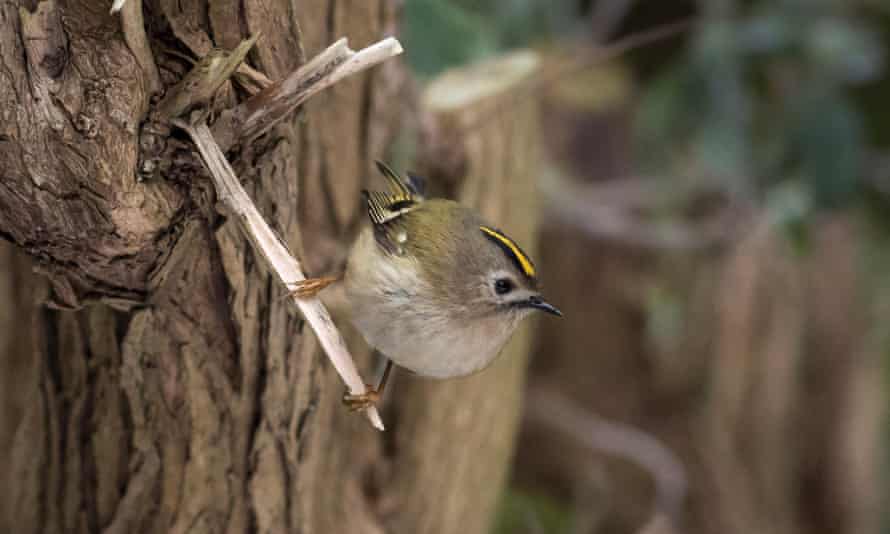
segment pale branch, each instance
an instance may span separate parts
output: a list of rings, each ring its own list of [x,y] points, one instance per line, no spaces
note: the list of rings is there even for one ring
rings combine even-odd
[[[234,142],[256,137],[275,125],[311,96],[345,78],[401,53],[403,48],[395,38],[388,38],[357,52],[350,50],[344,37],[290,75],[264,89],[233,110],[227,110],[214,125],[214,132],[202,121],[194,126],[178,119],[171,121],[190,135],[211,175],[220,202],[233,213],[259,255],[263,257],[280,282],[288,288],[306,278],[299,263],[266,222],[241,185],[223,152]],[[316,298],[302,298],[292,297],[305,318],[314,331],[332,364],[353,395],[366,393],[366,387],[359,374],[344,341],[323,304]],[[210,62],[203,60],[188,75],[195,74],[189,83],[181,84],[181,93],[190,93],[189,88],[218,86],[219,75],[210,76],[212,71],[229,77],[234,71],[256,39],[251,39],[241,43],[233,53],[224,53]],[[177,100],[161,107],[171,119],[194,102],[192,98],[185,107]],[[364,411],[374,427],[383,430],[383,425],[376,407],[371,406]],[[199,91],[204,99],[213,92]]]
[[[631,426],[606,420],[581,408],[561,393],[545,389],[539,389],[528,393],[526,417],[548,426],[580,442],[594,452],[618,456],[636,464],[648,472],[654,481],[655,491],[653,518],[647,525],[660,522],[662,518],[672,522],[677,521],[686,496],[688,483],[685,468],[677,456],[654,436]]]
[[[110,13],[113,14],[121,10],[124,5],[126,1],[127,0],[114,0],[114,1],[110,9]]]
[[[238,67],[233,77],[240,87],[246,91],[248,95],[253,96],[269,86],[273,83],[266,75],[242,62]]]
[[[664,195],[653,182],[636,178],[618,179],[595,185],[579,186],[559,177],[556,171],[541,173],[538,184],[548,216],[553,220],[581,231],[596,239],[609,240],[646,249],[670,251],[697,251],[720,245],[735,238],[740,221],[749,215],[750,210],[739,201],[699,222],[685,222],[673,220],[653,220],[644,213],[657,211],[658,203],[663,201]]]
[[[216,190],[218,199],[236,218],[258,254],[262,256],[279,281],[287,288],[298,282],[306,279],[299,262],[291,253],[264,219],[242,186],[210,130],[204,122],[192,125],[180,120],[174,120],[173,124],[183,129],[190,135],[208,169]],[[334,324],[326,308],[318,298],[292,298],[315,333],[332,364],[352,394],[365,394],[366,387],[359,374],[343,338]],[[371,406],[364,411],[374,427],[383,431],[382,421],[375,407]]]
[[[231,110],[226,110],[213,125],[213,135],[222,149],[226,150],[239,141],[255,138],[272,128],[313,95],[348,77],[402,53],[403,48],[397,39],[390,37],[356,52],[349,48],[347,38],[340,39],[307,63],[283,79],[274,83]]]
[[[283,80],[270,85],[234,109],[226,111],[215,124],[213,133],[204,121],[193,125],[174,118],[192,106],[208,101],[223,82],[235,72],[256,40],[255,36],[244,41],[233,52],[211,51],[167,95],[157,107],[161,115],[188,133],[197,147],[214,183],[219,201],[234,214],[258,254],[263,257],[280,282],[288,288],[306,278],[299,263],[266,222],[241,185],[223,152],[234,142],[257,137],[275,125],[311,96],[345,78],[401,53],[403,48],[395,38],[388,38],[357,52],[349,49],[347,39],[341,39]],[[323,304],[316,298],[292,298],[314,331],[334,367],[353,395],[366,394],[366,387],[359,374],[344,341]],[[377,409],[372,406],[364,411],[374,427],[383,431],[383,425]]]

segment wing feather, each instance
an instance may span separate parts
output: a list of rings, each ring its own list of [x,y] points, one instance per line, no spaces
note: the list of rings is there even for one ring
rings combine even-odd
[[[365,190],[363,193],[367,206],[369,217],[374,227],[375,238],[383,249],[390,253],[401,253],[405,234],[403,229],[398,231],[394,228],[398,223],[398,219],[404,214],[413,210],[423,201],[422,190],[422,178],[411,175],[405,178],[399,175],[383,162],[376,161],[377,168],[386,179],[389,192],[369,191]]]

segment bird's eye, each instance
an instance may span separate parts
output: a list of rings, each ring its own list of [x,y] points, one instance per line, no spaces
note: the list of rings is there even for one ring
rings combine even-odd
[[[502,295],[508,293],[514,289],[514,285],[512,281],[508,279],[504,278],[500,278],[495,281],[494,286],[495,291],[498,295]]]

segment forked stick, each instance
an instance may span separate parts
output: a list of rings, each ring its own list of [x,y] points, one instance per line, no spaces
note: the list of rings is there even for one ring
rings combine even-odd
[[[316,57],[280,81],[273,84],[232,110],[225,111],[211,130],[203,119],[193,125],[178,119],[170,121],[190,135],[210,173],[219,200],[235,216],[258,254],[263,257],[280,282],[288,289],[295,283],[306,279],[299,262],[269,226],[241,185],[224,153],[234,142],[241,142],[260,135],[276,124],[310,97],[346,77],[364,70],[401,53],[403,49],[397,40],[390,37],[359,51],[350,50],[346,39],[340,39]],[[307,298],[291,296],[318,338],[325,352],[352,395],[366,394],[366,387],[357,370],[344,341],[323,304],[318,298]],[[373,405],[363,410],[374,427],[382,431],[384,427],[377,409]],[[247,41],[245,45],[249,47],[253,42]]]
[[[296,282],[306,279],[299,263],[266,222],[242,186],[207,125],[202,121],[194,125],[175,119],[172,123],[187,132],[192,139],[209,171],[216,190],[218,200],[235,216],[258,254],[263,257],[280,282],[287,288]],[[342,337],[333,322],[326,308],[318,298],[292,298],[315,333],[334,367],[348,387],[351,394],[360,395],[367,391]],[[365,413],[373,426],[382,431],[384,427],[378,412],[373,405],[365,409]]]

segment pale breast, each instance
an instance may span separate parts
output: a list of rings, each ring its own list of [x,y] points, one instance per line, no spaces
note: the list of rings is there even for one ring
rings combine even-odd
[[[482,369],[494,361],[516,324],[505,325],[501,318],[458,320],[422,296],[432,294],[411,258],[392,256],[383,257],[370,230],[361,234],[351,255],[345,278],[346,293],[350,302],[352,321],[368,342],[400,366],[407,368],[420,375],[443,378],[467,375]]]

